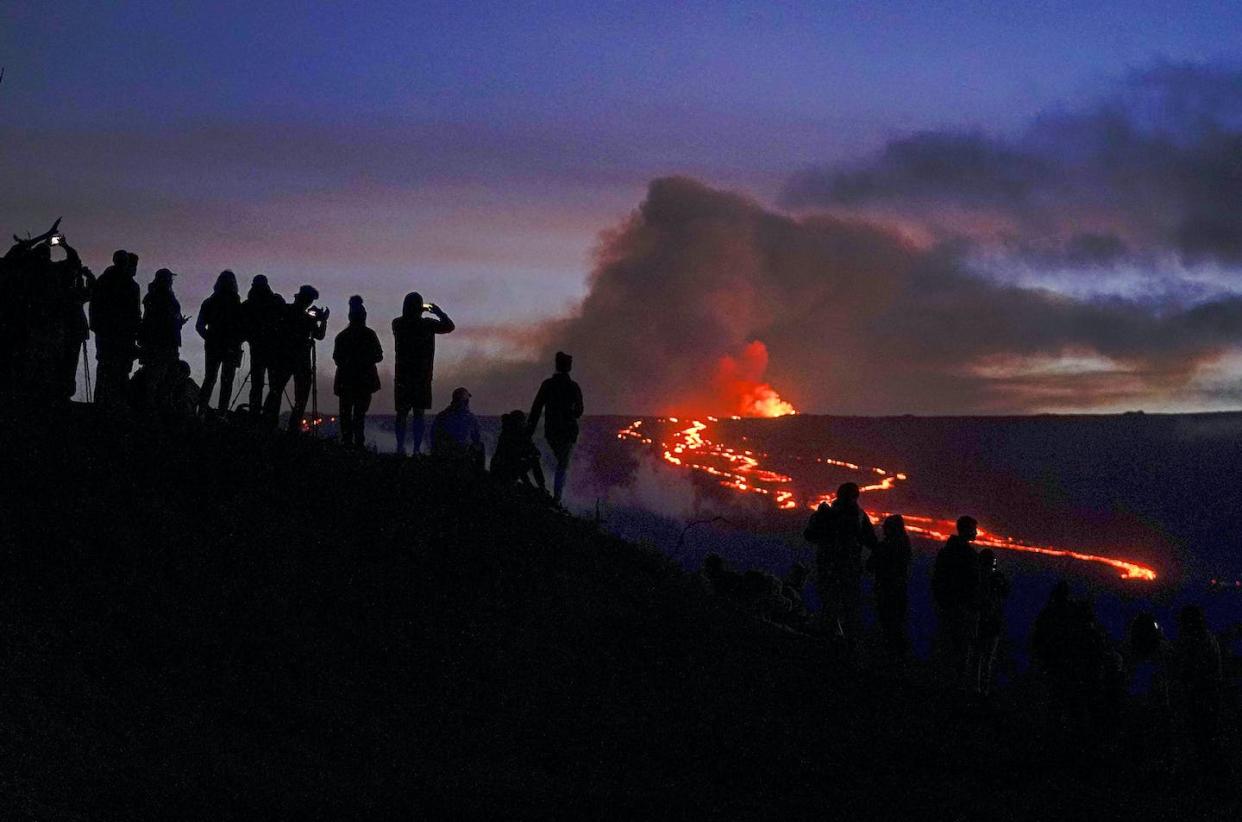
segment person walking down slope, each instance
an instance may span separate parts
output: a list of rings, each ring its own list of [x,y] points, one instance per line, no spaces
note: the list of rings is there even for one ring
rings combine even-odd
[[[546,414],[544,422],[544,435],[556,462],[553,487],[553,499],[559,503],[562,498],[571,454],[579,435],[579,420],[584,410],[581,388],[569,375],[572,368],[573,357],[566,353],[558,351],[555,356],[555,372],[553,376],[543,381],[534,401],[528,419],[528,429],[533,437],[541,417]]]
[[[433,422],[431,434],[431,452],[433,456],[459,461],[481,472],[484,465],[484,454],[479,425],[476,416],[469,410],[470,393],[465,387],[459,387],[453,391],[450,405],[436,415]]]
[[[96,363],[95,403],[111,407],[119,407],[125,404],[128,379],[138,352],[137,341],[142,316],[140,289],[135,279],[138,257],[122,249],[113,253],[113,264],[105,269],[96,282],[89,307],[89,328],[95,333]]]
[[[932,589],[948,666],[963,688],[970,687],[972,649],[976,639],[978,623],[980,573],[977,555],[971,544],[978,536],[977,523],[972,517],[964,516],[957,520],[957,533],[951,536],[938,553],[933,570]]]
[[[411,292],[404,298],[401,316],[391,321],[395,347],[395,369],[394,386],[396,419],[395,424],[398,454],[405,455],[406,421],[413,414],[411,432],[412,454],[420,453],[422,445],[425,422],[424,412],[432,406],[432,384],[436,335],[451,333],[455,328],[453,321],[437,305],[424,303],[420,292]],[[429,311],[433,317],[423,316]]]
[[[146,369],[143,404],[146,409],[157,406],[157,396],[168,389],[167,384],[180,375],[174,374],[174,369],[180,359],[179,353],[182,342],[182,328],[188,320],[181,312],[181,307],[173,291],[173,279],[176,275],[167,268],[157,270],[143,300],[143,314],[139,330],[140,362]]]
[[[868,558],[867,569],[876,575],[874,589],[878,619],[887,647],[895,654],[903,654],[907,647],[908,579],[912,556],[911,544],[901,515],[892,515],[885,518],[882,527],[883,536]]]
[[[198,403],[201,411],[205,413],[209,410],[212,392],[219,376],[220,390],[217,408],[222,412],[227,411],[232,398],[232,391],[236,370],[241,365],[242,343],[245,335],[240,296],[236,278],[232,270],[223,270],[218,277],[211,295],[201,305],[195,328],[200,337],[204,340],[205,370]]]
[[[241,304],[244,335],[249,346],[250,360],[248,411],[255,420],[262,415],[265,387],[270,386],[274,379],[280,348],[280,330],[286,305],[284,298],[273,292],[265,275],[254,275],[245,301]]]
[[[365,418],[374,394],[380,387],[377,365],[384,357],[376,332],[366,325],[367,313],[361,296],[356,295],[349,298],[348,326],[335,337],[333,359],[337,367],[334,382],[334,392],[340,400],[339,409],[340,430],[343,443],[361,448],[365,445]]]

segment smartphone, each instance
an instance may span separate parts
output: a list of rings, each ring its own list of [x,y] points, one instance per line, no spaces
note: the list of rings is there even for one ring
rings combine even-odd
[[[424,311],[431,311],[434,307],[434,303],[424,303],[422,307]]]
[[[52,246],[57,246],[62,244],[64,239],[62,235],[57,234],[51,236],[48,243]]]

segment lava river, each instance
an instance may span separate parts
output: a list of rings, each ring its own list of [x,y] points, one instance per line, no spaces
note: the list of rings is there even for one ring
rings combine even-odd
[[[667,433],[648,432],[654,427],[639,419],[617,432],[620,439],[631,440],[654,449],[667,464],[682,469],[704,473],[717,479],[722,486],[740,494],[753,494],[768,498],[780,510],[795,510],[803,506],[814,510],[821,502],[831,502],[833,494],[825,491],[799,497],[793,477],[767,468],[764,463],[772,455],[720,442],[716,429],[719,419],[708,416],[705,421],[666,417],[654,421]],[[1155,581],[1157,574],[1153,569],[1134,562],[1048,545],[1040,545],[980,529],[977,544],[998,549],[1038,554],[1106,565],[1118,571],[1123,579]],[[910,480],[906,474],[875,467],[868,467],[825,456],[811,458],[817,463],[859,474],[860,491],[870,495],[882,493]],[[935,517],[901,512],[909,533],[935,540],[945,540],[955,529],[954,522]],[[870,515],[877,523],[891,512],[881,512]]]

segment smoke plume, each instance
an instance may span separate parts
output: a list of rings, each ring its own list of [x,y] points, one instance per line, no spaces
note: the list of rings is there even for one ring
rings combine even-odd
[[[481,406],[498,408],[527,403],[559,348],[575,355],[575,374],[586,392],[588,413],[741,414],[751,402],[770,402],[769,388],[800,410],[840,413],[931,413],[1014,412],[1174,401],[1196,390],[1195,376],[1236,348],[1242,336],[1242,298],[1226,295],[1192,304],[1174,299],[1073,298],[1050,290],[1005,283],[980,267],[957,242],[919,239],[880,222],[821,213],[797,217],[775,212],[744,196],[682,178],[653,180],[645,199],[628,220],[601,237],[588,294],[576,315],[545,325],[532,358],[493,365],[478,360],[457,377],[488,388],[475,394]],[[990,183],[973,185],[978,196],[998,202]]]

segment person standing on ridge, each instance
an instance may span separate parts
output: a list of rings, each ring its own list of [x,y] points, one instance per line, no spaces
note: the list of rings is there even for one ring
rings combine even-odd
[[[438,305],[425,303],[420,293],[411,291],[403,300],[402,315],[391,322],[395,346],[395,369],[394,386],[396,419],[395,426],[398,454],[405,455],[406,419],[413,413],[410,433],[412,442],[411,453],[416,454],[421,450],[425,425],[424,411],[432,407],[432,383],[436,335],[452,333],[456,325]],[[429,311],[433,317],[423,316]]]
[[[972,653],[977,635],[980,597],[980,572],[977,554],[971,544],[978,537],[977,520],[968,516],[961,516],[956,523],[957,534],[950,536],[936,557],[932,579],[932,590],[938,616],[942,641],[950,669],[960,685],[965,688],[970,687]]]
[[[579,435],[579,420],[584,410],[581,387],[568,375],[572,368],[572,355],[558,351],[555,356],[555,374],[543,382],[532,405],[527,424],[532,436],[537,429],[540,417],[546,413],[544,425],[544,435],[556,462],[553,486],[553,499],[559,503],[562,498],[571,453]]]
[[[380,387],[377,365],[383,358],[382,349],[375,331],[366,325],[367,313],[361,296],[355,295],[349,298],[348,326],[335,337],[333,359],[337,366],[334,382],[334,392],[339,398],[339,416],[341,437],[343,444],[361,448],[365,445],[365,418],[374,394]]]
[[[151,408],[156,405],[157,395],[166,390],[165,384],[174,377],[173,369],[180,360],[179,353],[182,342],[182,328],[188,319],[181,312],[181,307],[173,291],[173,279],[176,275],[167,268],[162,268],[156,271],[143,302],[143,315],[139,329],[140,361],[146,368],[145,388],[143,401],[144,407]]]
[[[296,294],[292,303],[284,309],[279,330],[279,346],[272,384],[264,405],[264,416],[272,426],[278,421],[282,395],[291,376],[294,382],[294,392],[288,426],[288,432],[295,433],[302,429],[314,378],[312,359],[312,347],[315,341],[325,339],[327,321],[330,313],[327,308],[319,309],[312,305],[319,297],[319,291],[310,285],[303,285]]]
[[[248,411],[253,418],[258,419],[262,414],[265,387],[273,383],[280,346],[279,332],[286,305],[284,298],[273,292],[265,275],[260,274],[254,276],[245,301],[241,305],[245,338],[249,345],[250,359]]]
[[[904,653],[907,647],[908,578],[912,557],[911,544],[901,515],[889,515],[882,523],[883,537],[872,551],[867,563],[867,569],[875,574],[874,591],[878,618],[888,649],[898,655]]]
[[[94,332],[97,362],[95,392],[95,403],[118,408],[124,405],[129,376],[138,352],[137,345],[138,332],[141,322],[141,293],[135,278],[138,257],[122,249],[113,253],[113,264],[105,269],[96,282],[89,308],[89,328]]]
[[[201,305],[195,328],[200,337],[204,339],[205,361],[205,373],[199,396],[199,409],[205,414],[209,412],[211,396],[218,376],[220,381],[218,408],[221,413],[227,411],[232,398],[232,389],[236,371],[240,365],[244,333],[241,303],[236,277],[231,270],[224,270],[219,275],[211,295]]]
[[[817,584],[828,629],[851,645],[859,640],[861,633],[861,596],[862,552],[864,547],[875,550],[877,542],[870,518],[859,506],[860,488],[853,482],[841,484],[831,505],[821,503],[805,532],[806,538],[817,546],[816,557]]]

